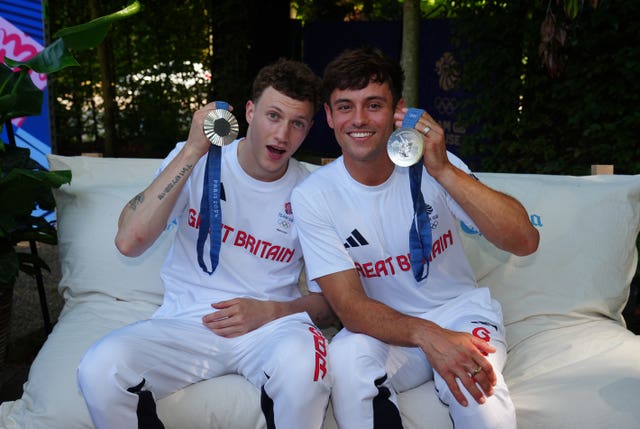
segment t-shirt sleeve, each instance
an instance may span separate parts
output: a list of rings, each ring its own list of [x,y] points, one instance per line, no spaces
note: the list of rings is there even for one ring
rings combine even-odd
[[[478,229],[475,223],[456,201],[449,194],[445,192],[447,205],[455,217],[467,227],[471,229],[478,230]],[[455,166],[471,176],[478,180],[473,174],[469,168],[461,159],[451,152],[447,152],[450,162]]]
[[[292,195],[292,206],[295,218],[295,222],[303,252],[308,279],[313,280],[326,275],[355,268],[354,264],[333,226],[332,215],[324,202],[324,198],[321,192],[317,192],[309,186],[295,188]],[[319,292],[319,287],[313,281],[309,290],[316,288]]]

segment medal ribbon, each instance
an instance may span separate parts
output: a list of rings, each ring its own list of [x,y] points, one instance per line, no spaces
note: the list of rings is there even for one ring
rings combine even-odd
[[[423,195],[421,191],[421,183],[423,168],[423,162],[420,161],[409,167],[410,183],[414,214],[412,224],[410,230],[410,260],[414,278],[419,282],[427,278],[429,271],[429,262],[432,244],[432,238],[430,221]],[[424,111],[420,109],[410,108],[406,114],[402,126],[413,129]]]
[[[211,144],[208,152],[204,178],[204,182],[200,208],[200,222],[197,241],[197,256],[199,265],[204,271],[210,275],[215,271],[219,260],[219,254],[221,242],[221,209],[220,205],[221,173],[221,147]],[[210,238],[210,252],[211,270],[208,269],[204,260],[204,245],[208,235]],[[216,109],[230,110],[227,102],[216,101]]]

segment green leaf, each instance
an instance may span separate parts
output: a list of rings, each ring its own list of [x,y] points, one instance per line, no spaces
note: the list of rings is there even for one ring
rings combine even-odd
[[[43,93],[33,83],[26,69],[15,73],[5,66],[0,67],[0,82],[2,82],[0,88],[0,122],[3,123],[9,119],[24,116],[37,115],[41,112]]]
[[[19,262],[18,257],[12,245],[4,240],[0,240],[0,285],[6,284],[7,285],[11,285],[15,284],[19,271]]]
[[[17,227],[17,223],[14,216],[8,213],[0,212],[0,244],[4,240],[9,240],[10,233]]]
[[[0,201],[10,202],[5,209],[6,211],[17,215],[30,213],[40,201],[49,201],[48,194],[51,188],[56,188],[65,183],[70,183],[70,171],[34,171],[14,169],[9,172],[6,176],[0,179]]]
[[[0,177],[4,177],[10,170],[18,168],[23,169],[35,170],[39,168],[39,166],[34,160],[30,158],[30,149],[14,146],[3,146],[3,150],[4,152],[0,158],[0,172],[3,172]]]
[[[139,12],[141,9],[140,3],[136,0],[125,8],[115,13],[97,18],[87,23],[65,28],[57,32],[54,36],[64,39],[65,46],[69,49],[75,49],[80,50],[97,46],[104,38],[108,32],[111,24],[119,20],[127,18]]]
[[[53,171],[39,170],[37,165],[30,157],[30,153],[28,149],[10,146],[6,146],[0,160],[0,201],[8,202],[1,212],[19,216],[28,216],[38,206],[46,210],[53,209],[55,203],[51,194],[51,190],[71,181],[71,172],[67,170],[63,171]]]
[[[137,0],[125,8],[112,14],[97,18],[87,23],[61,29],[54,35],[57,39],[33,57],[26,61],[18,61],[5,57],[5,63],[11,67],[19,67],[23,69],[32,69],[39,73],[51,74],[67,67],[80,65],[69,51],[69,49],[83,50],[95,47],[102,41],[108,32],[111,24],[116,21],[126,18],[139,12],[141,8]],[[3,82],[6,76],[1,76]]]
[[[18,67],[29,68],[39,73],[49,74],[71,66],[78,66],[79,64],[68,50],[63,39],[58,39],[45,48],[33,57],[28,60],[23,62],[5,58],[6,64],[12,67]]]
[[[583,1],[584,0],[564,0],[564,10],[567,17],[571,20],[575,19],[580,11],[581,5]]]

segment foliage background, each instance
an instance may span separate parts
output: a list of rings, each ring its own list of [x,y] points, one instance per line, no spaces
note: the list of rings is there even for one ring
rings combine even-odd
[[[158,0],[142,0],[143,11],[125,25],[115,26],[106,38],[106,70],[115,92],[113,152],[106,156],[164,157],[177,142],[186,138],[192,112],[208,100],[223,99],[230,102],[240,123],[244,128],[244,105],[248,97],[252,77],[259,66],[280,56],[296,57],[294,39],[295,25],[289,22],[289,2],[269,0],[246,0],[242,2],[227,0],[187,0],[180,2],[169,2]],[[105,113],[100,62],[95,51],[76,53],[79,62],[90,66],[65,70],[57,75],[50,83],[55,121],[55,152],[70,155],[86,152],[105,152]],[[48,19],[51,35],[60,28],[86,21],[91,18],[92,6],[96,16],[121,8],[126,2],[122,0],[48,0]]]
[[[174,84],[161,74],[174,73],[196,77],[190,62],[199,61],[207,49],[205,30],[208,26],[206,12],[190,15],[199,2],[191,1],[189,7],[181,4],[171,5],[171,10],[159,7],[163,2],[143,1],[144,11],[125,25],[114,27],[104,42],[108,56],[108,73],[114,84],[118,105],[116,116],[117,155],[142,154],[159,155],[168,141],[177,141],[189,119],[186,113],[190,111],[193,100],[205,96],[209,86],[200,80],[191,88]],[[55,76],[50,84],[55,113],[56,147],[58,154],[76,154],[81,152],[104,151],[104,109],[101,84],[101,73],[96,50],[77,52],[78,61],[86,66],[68,69]],[[86,2],[49,0],[50,30],[52,34],[60,28],[88,21],[92,18],[91,11]],[[108,0],[100,2],[98,14],[121,8],[122,2]]]
[[[500,6],[457,9],[455,38],[460,48],[459,54],[463,65],[462,87],[472,95],[465,104],[461,117],[474,132],[462,139],[462,154],[482,160],[476,170],[493,171],[589,175],[590,164],[614,164],[616,174],[640,174],[640,150],[637,133],[640,128],[640,27],[633,24],[640,21],[640,2],[633,0],[601,0],[596,10],[584,6],[576,19],[567,23],[568,40],[560,52],[566,64],[559,76],[553,77],[542,67],[538,55],[540,28],[546,9],[553,2],[512,0]],[[562,10],[556,10],[556,16],[562,19]]]
[[[640,172],[640,150],[635,134],[640,127],[640,114],[637,107],[640,90],[640,3],[635,0],[600,0],[595,11],[583,1],[576,17],[569,21],[556,0],[464,1],[421,0],[422,18],[452,18],[462,71],[461,86],[469,95],[460,116],[470,132],[462,139],[462,153],[475,170],[544,173],[589,174],[590,164],[615,164],[616,173],[636,174]],[[320,2],[309,0],[288,1],[278,0],[187,0],[180,2],[144,0],[144,10],[125,26],[114,27],[108,38],[109,68],[116,94],[114,151],[105,155],[162,157],[180,140],[186,137],[192,111],[207,100],[224,99],[232,104],[244,132],[244,105],[249,95],[251,80],[259,66],[280,56],[300,59],[303,45],[301,26],[315,20],[401,20],[402,4],[397,0],[367,1],[345,0]],[[78,52],[79,62],[93,66],[70,69],[54,77],[53,86],[57,153],[68,154],[104,150],[104,107],[101,100],[100,68],[94,52]],[[539,59],[540,26],[549,7],[567,29],[567,43],[557,51],[565,61],[564,71],[552,78]],[[49,0],[50,31],[90,19],[90,6],[78,0]],[[123,0],[91,1],[100,13],[121,8]],[[194,79],[193,87],[177,84],[166,77],[172,74]],[[192,66],[199,63],[212,72],[209,78]],[[292,5],[301,20],[289,19]]]

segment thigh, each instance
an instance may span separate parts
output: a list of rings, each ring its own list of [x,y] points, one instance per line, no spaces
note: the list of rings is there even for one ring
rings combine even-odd
[[[401,392],[415,387],[433,378],[433,370],[422,350],[418,348],[404,347],[390,345],[372,337],[362,334],[353,333],[347,329],[343,329],[331,340],[330,351],[331,370],[335,373],[344,372],[346,377],[365,368],[355,368],[350,365],[355,365],[359,367],[370,367],[369,372],[376,378],[382,375],[386,375],[389,382],[396,392]],[[342,369],[336,368],[339,365]]]
[[[251,332],[240,337],[236,341],[235,348],[238,365],[237,372],[249,379],[255,386],[262,386],[270,375],[283,366],[290,366],[292,370],[294,366],[315,366],[316,377],[323,378],[327,372],[327,341],[320,330],[315,327],[306,313],[298,313],[277,319]]]
[[[434,375],[432,367],[423,351],[419,348],[412,348],[392,346],[390,352],[390,358],[387,366],[387,370],[390,376],[390,381],[396,392],[402,392],[416,387],[432,379]]]
[[[465,307],[459,309],[458,313],[450,316],[444,323],[444,327],[455,331],[468,332],[476,337],[488,342],[496,348],[496,352],[485,356],[493,364],[495,371],[501,371],[506,361],[507,350],[506,335],[505,328],[502,319],[500,304],[489,298],[487,304],[481,307],[477,307],[473,303]]]
[[[83,365],[93,367],[98,371],[116,368],[118,375],[134,385],[144,378],[148,389],[153,391],[157,398],[161,398],[189,384],[224,373],[226,362],[224,354],[225,348],[219,338],[200,323],[175,319],[150,319],[120,328],[107,335],[92,346],[83,359]]]

